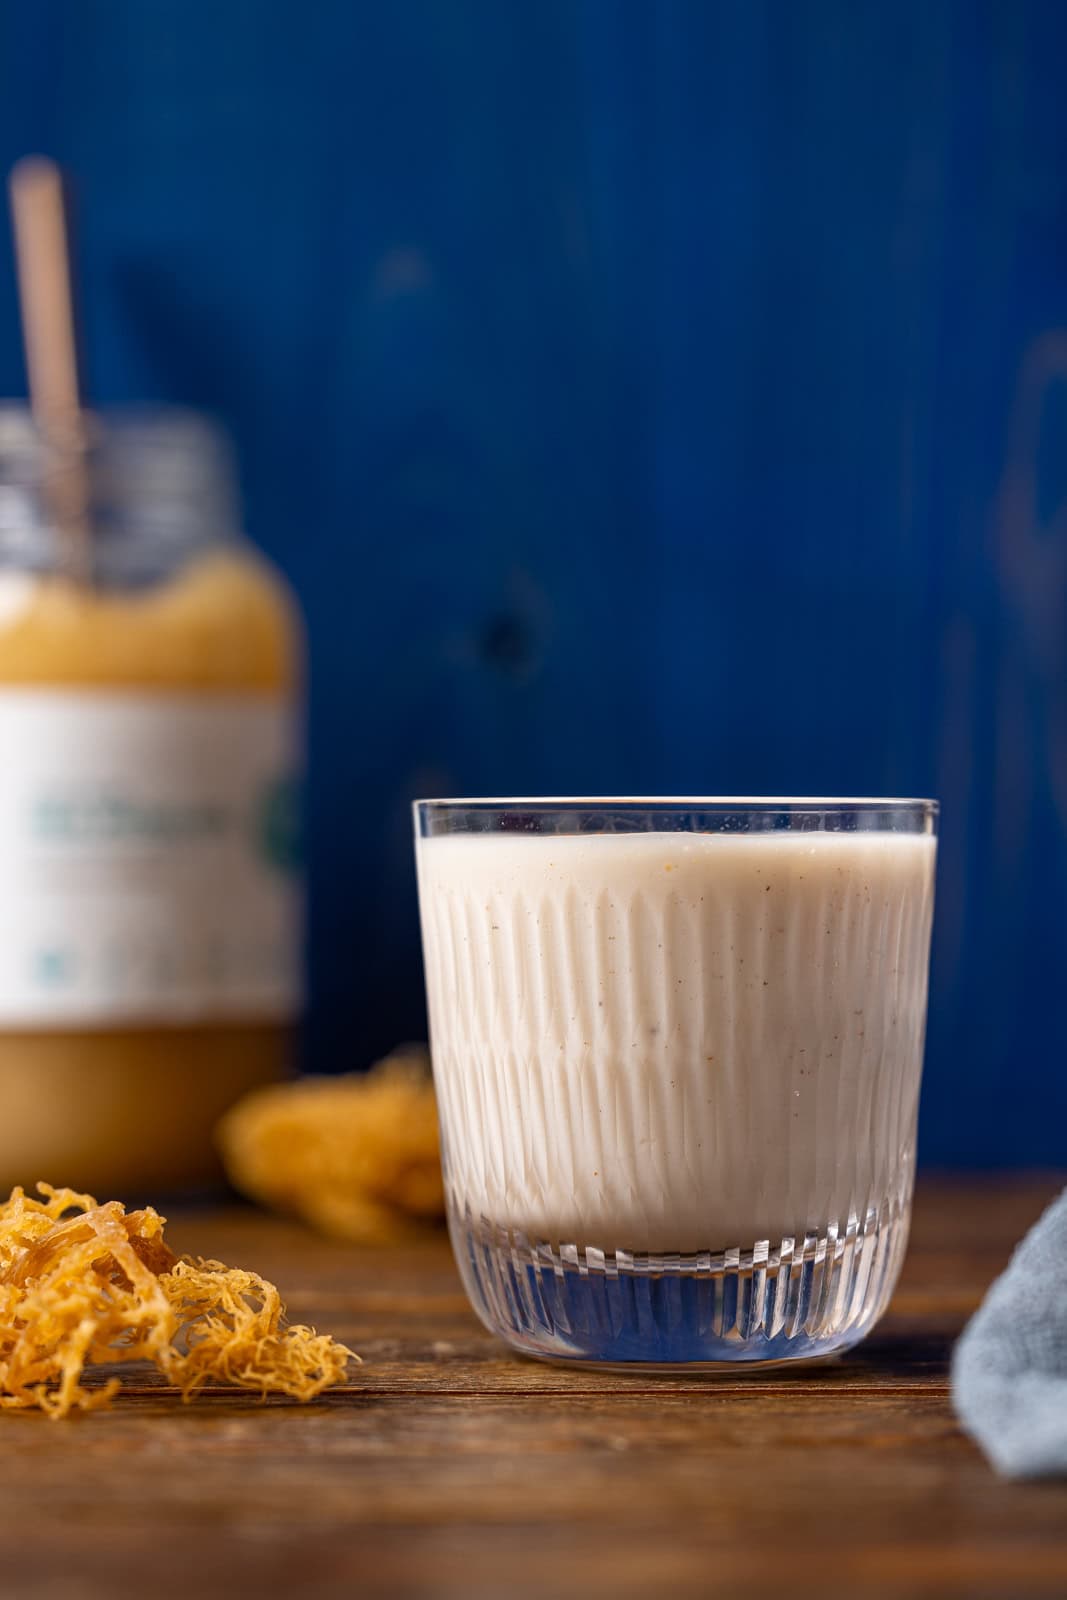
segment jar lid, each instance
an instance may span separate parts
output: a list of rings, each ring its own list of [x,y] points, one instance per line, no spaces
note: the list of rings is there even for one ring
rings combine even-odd
[[[125,408],[86,414],[84,459],[88,475],[93,581],[121,587],[158,580],[206,545],[231,538],[237,529],[237,494],[233,458],[225,432],[211,419],[195,411],[173,408]],[[53,571],[63,563],[60,542],[50,511],[49,477],[64,467],[25,405],[0,404],[0,566]]]

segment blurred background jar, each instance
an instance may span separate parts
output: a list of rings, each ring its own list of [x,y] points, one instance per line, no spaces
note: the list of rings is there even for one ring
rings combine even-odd
[[[42,1179],[134,1198],[210,1184],[219,1176],[211,1133],[218,1116],[248,1088],[280,1078],[288,1067],[301,993],[301,892],[298,830],[300,629],[288,588],[239,532],[233,471],[225,442],[211,424],[191,412],[141,412],[90,418],[87,454],[90,535],[79,572],[54,525],[55,469],[25,408],[0,407],[0,1190]]]

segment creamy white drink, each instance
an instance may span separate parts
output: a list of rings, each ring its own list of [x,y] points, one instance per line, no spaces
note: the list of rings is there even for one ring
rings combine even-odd
[[[716,1251],[847,1229],[850,1219],[907,1198],[910,1188],[925,1016],[936,841],[921,833],[795,831],[750,833],[456,834],[418,839],[418,872],[434,1066],[452,1203],[479,1219],[549,1241],[613,1250],[668,1252]]]

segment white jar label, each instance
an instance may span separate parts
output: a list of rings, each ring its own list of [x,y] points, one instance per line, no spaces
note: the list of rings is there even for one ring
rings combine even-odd
[[[268,696],[218,696],[0,689],[0,1027],[60,1028],[121,1022],[284,1019],[294,1016],[300,1001],[301,896],[297,830],[297,739],[291,709]]]

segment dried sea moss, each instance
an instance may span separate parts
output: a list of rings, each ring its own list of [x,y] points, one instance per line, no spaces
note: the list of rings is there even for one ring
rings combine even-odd
[[[260,1203],[295,1214],[328,1236],[364,1244],[387,1244],[411,1235],[419,1226],[443,1216],[444,1202],[436,1105],[426,1050],[407,1046],[366,1072],[302,1080],[252,1091],[221,1119],[218,1141],[230,1179],[239,1190]]]
[[[257,1274],[213,1261],[176,1257],[164,1241],[164,1219],[152,1208],[128,1213],[118,1201],[100,1205],[93,1197],[39,1183],[40,1201],[17,1187],[0,1207],[0,1408],[39,1408],[55,1419],[107,1405],[122,1383],[115,1375],[92,1387],[81,1382],[88,1367],[147,1359],[188,1399],[205,1383],[221,1381],[262,1393],[281,1393],[306,1401],[344,1378],[352,1351],[305,1326],[287,1326],[278,1290]]]

